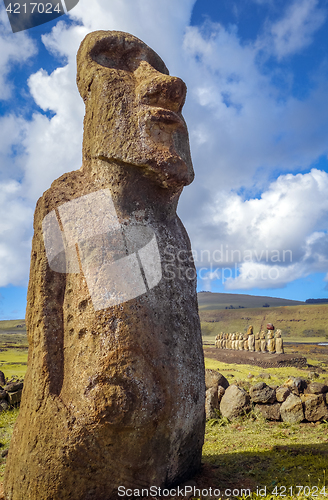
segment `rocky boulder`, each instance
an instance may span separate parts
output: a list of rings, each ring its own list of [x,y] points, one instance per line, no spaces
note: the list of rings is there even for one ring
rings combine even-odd
[[[280,411],[281,417],[284,422],[291,423],[300,423],[304,419],[304,415],[302,402],[301,398],[294,394],[290,394],[285,401],[281,404]]]
[[[250,396],[251,399],[253,403],[262,403],[264,404],[269,403],[273,403],[276,399],[275,390],[273,389],[263,382],[259,382],[259,383],[251,387],[249,392]]]
[[[225,390],[229,385],[228,381],[222,374],[215,370],[210,369],[206,369],[205,372],[205,382],[206,390],[207,390],[212,387],[222,386]]]
[[[205,411],[206,419],[208,419],[215,418],[217,415],[216,411],[219,407],[218,394],[218,388],[216,387],[211,387],[206,391],[205,404]]]
[[[290,389],[289,388],[284,386],[281,386],[276,389],[276,400],[279,402],[284,402],[291,393]]]
[[[245,390],[241,388],[236,385],[230,385],[225,391],[220,403],[220,411],[223,417],[227,417],[229,419],[235,418],[239,416],[243,415],[250,411],[251,408],[250,403],[250,398],[248,394]]]
[[[328,386],[325,384],[317,382],[310,382],[304,391],[305,394],[323,394],[328,392]]]
[[[278,402],[271,404],[256,404],[254,408],[255,410],[263,415],[263,417],[269,420],[278,421],[281,419],[280,410],[280,405]]]
[[[328,419],[328,408],[325,402],[324,395],[322,394],[302,394],[301,399],[303,403],[305,419],[310,422],[314,422],[325,419]]]

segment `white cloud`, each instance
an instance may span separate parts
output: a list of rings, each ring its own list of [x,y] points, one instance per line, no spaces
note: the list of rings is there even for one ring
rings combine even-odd
[[[26,285],[29,267],[33,212],[33,208],[22,198],[24,191],[21,185],[15,181],[9,181],[0,184],[0,282],[0,286],[5,286],[10,283],[14,285]]]
[[[33,42],[24,32],[22,33],[12,34],[6,12],[2,5],[0,7],[0,100],[8,100],[12,95],[12,84],[9,83],[7,78],[10,70],[15,64],[20,64],[24,62],[34,55],[36,54],[36,48]]]
[[[208,258],[219,268],[225,267],[225,285],[227,289],[275,288],[283,286],[287,283],[314,272],[326,272],[328,265],[328,202],[326,194],[328,187],[328,173],[313,169],[308,174],[287,175],[281,176],[257,199],[243,200],[241,196],[233,193],[217,200],[214,206],[208,206],[208,218],[194,242],[199,267],[206,264],[203,258]],[[235,263],[239,270],[239,276],[234,278],[228,269],[235,270]]]
[[[80,42],[87,32],[99,29],[128,31],[141,38],[162,56],[171,73],[183,78],[189,86],[185,114],[189,128],[196,176],[194,184],[186,189],[182,197],[180,209],[195,248],[215,250],[221,247],[253,252],[258,270],[268,271],[269,266],[278,265],[281,272],[279,286],[302,273],[324,268],[326,256],[325,236],[328,208],[325,196],[328,185],[326,173],[315,170],[308,174],[284,175],[270,185],[269,180],[274,169],[290,172],[308,168],[320,156],[328,153],[328,122],[327,81],[321,76],[307,99],[300,101],[288,94],[282,95],[272,82],[270,73],[264,74],[260,65],[259,53],[271,39],[271,49],[280,58],[298,52],[310,43],[315,32],[324,20],[325,13],[319,9],[315,0],[302,0],[286,9],[285,16],[275,23],[266,25],[266,33],[257,42],[245,44],[239,38],[237,28],[208,24],[202,28],[188,26],[194,0],[112,0],[82,0],[69,14],[83,25],[68,26],[60,20],[50,34],[41,38],[50,53],[64,57],[63,65],[50,74],[41,69],[29,78],[30,95],[41,109],[28,121],[8,116],[0,125],[6,132],[0,140],[0,156],[9,172],[13,146],[20,143],[25,147],[24,155],[16,157],[15,178],[20,178],[24,167],[22,185],[28,201],[20,200],[21,206],[28,206],[62,173],[80,168],[81,162],[83,104],[76,88],[76,53]],[[272,263],[256,258],[265,250],[292,250],[293,262]],[[249,275],[250,263],[243,262],[238,280],[226,282],[229,287],[250,287]],[[9,58],[18,56],[21,48],[15,33],[14,48],[6,44],[3,68],[7,71]],[[242,187],[248,189],[248,200],[235,193]],[[45,115],[45,111],[54,112],[52,119]],[[14,198],[7,198],[7,206],[14,202]]]
[[[285,57],[299,52],[312,43],[314,33],[322,26],[325,21],[327,13],[324,9],[318,7],[318,0],[297,0],[287,7],[285,16],[271,26],[271,35],[267,40],[267,49],[275,54],[279,60]]]

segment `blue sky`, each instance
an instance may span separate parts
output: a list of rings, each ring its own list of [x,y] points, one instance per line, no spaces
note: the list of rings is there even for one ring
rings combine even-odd
[[[91,0],[81,0],[76,7],[58,20],[20,33],[12,33],[1,1],[0,8],[0,319],[23,318],[25,311],[34,208],[37,200],[53,181],[63,173],[80,167],[84,107],[75,85],[75,55],[80,42],[88,32],[99,29],[112,29],[130,32],[139,37],[160,54],[172,74],[179,76],[187,83],[188,93],[184,114],[187,122],[196,177],[194,182],[182,194],[178,212],[189,232],[199,275],[198,289],[274,296],[300,300],[328,296],[328,41],[328,5],[326,0],[178,0]]]

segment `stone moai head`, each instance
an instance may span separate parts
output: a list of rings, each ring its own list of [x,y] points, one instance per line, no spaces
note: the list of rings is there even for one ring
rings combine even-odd
[[[276,338],[281,338],[281,333],[282,335],[281,329],[277,329],[275,333]]]
[[[149,47],[135,36],[117,31],[97,31],[87,35],[80,46],[77,57],[77,85],[86,107],[84,123],[83,156],[83,169],[92,171],[92,165],[99,160],[138,166],[145,175],[152,178],[163,187],[182,187],[191,183],[194,177],[189,145],[187,128],[181,113],[186,94],[186,86],[180,78],[169,76],[169,72],[161,58]]]
[[[263,339],[261,340],[265,339],[265,331],[263,330],[261,330],[260,335],[260,339]]]
[[[268,339],[272,339],[274,338],[274,334],[272,330],[268,330],[267,334],[268,338]]]
[[[248,328],[247,333],[247,335],[253,335],[253,327],[251,324]]]

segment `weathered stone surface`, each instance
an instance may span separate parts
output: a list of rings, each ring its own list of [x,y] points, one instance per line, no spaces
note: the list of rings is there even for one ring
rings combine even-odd
[[[275,339],[276,353],[278,354],[282,354],[284,353],[283,340],[281,337],[281,335],[282,333],[280,329],[277,329],[276,332]]]
[[[302,394],[301,399],[303,403],[305,419],[309,421],[314,422],[318,421],[322,419],[328,419],[328,409],[325,402],[323,394]]]
[[[325,384],[324,384],[317,382],[311,382],[311,383],[307,385],[306,389],[304,391],[305,394],[320,394],[327,393],[328,391],[328,386]]]
[[[255,411],[257,411],[261,413],[265,418],[269,420],[273,420],[277,421],[281,419],[280,412],[280,404],[276,402],[277,403],[271,404],[256,404],[255,407]]]
[[[15,392],[9,392],[8,395],[8,400],[11,406],[12,405],[20,403],[22,394],[22,389],[19,390]]]
[[[228,381],[222,374],[215,370],[210,369],[206,369],[205,372],[205,382],[206,390],[210,388],[210,387],[221,386],[225,389],[229,386],[229,382]]]
[[[263,372],[258,375],[261,378],[267,379],[271,379],[271,375],[270,374],[266,372]]]
[[[275,348],[275,341],[273,331],[270,329],[268,329],[267,342],[267,349],[270,353],[274,353],[276,349]]]
[[[276,388],[276,398],[278,402],[284,402],[291,393],[290,389],[287,387],[283,386]]]
[[[1,400],[0,403],[0,412],[8,409],[9,407],[9,403],[5,400]]]
[[[221,400],[220,405],[220,411],[222,416],[226,417],[230,419],[235,418],[246,413],[250,410],[250,400],[249,396],[245,390],[241,388],[236,385],[230,385],[226,390]]]
[[[5,390],[1,389],[0,392],[0,400],[8,399],[7,398],[7,392]]]
[[[22,389],[23,387],[23,383],[21,382],[14,382],[16,383],[11,383],[5,386],[4,389],[6,391],[9,393],[11,392],[15,392]]]
[[[302,402],[300,398],[294,394],[290,394],[285,401],[281,404],[280,411],[283,422],[293,423],[297,423],[301,422],[304,418],[304,414],[303,409]]]
[[[296,377],[291,377],[285,381],[283,385],[283,386],[288,387],[293,394],[298,395],[303,392],[307,385],[307,384],[306,380],[300,377],[294,378]]]
[[[217,414],[215,410],[219,408],[218,391],[218,386],[214,386],[216,387],[210,387],[207,391],[206,389],[205,407],[205,411],[206,419],[214,418],[218,415]]]
[[[222,398],[225,393],[225,389],[221,386],[218,386],[218,400],[219,404]]]
[[[1,370],[0,373],[0,386],[4,386],[6,383],[5,376],[3,372]]]
[[[57,179],[38,201],[35,214],[26,322],[29,342],[29,358],[20,411],[10,446],[4,484],[7,499],[111,500],[117,496],[117,487],[123,484],[127,487],[179,484],[192,476],[200,466],[205,422],[205,383],[202,343],[196,293],[196,277],[188,235],[176,213],[177,203],[183,187],[193,180],[187,129],[181,114],[187,88],[180,79],[170,76],[162,60],[140,40],[125,33],[100,31],[88,35],[81,45],[78,55],[78,86],[86,106],[84,125],[83,164],[79,171],[70,172]]]
[[[249,392],[252,402],[257,403],[273,403],[276,399],[275,390],[273,389],[263,382],[259,382],[259,383],[251,387]]]

